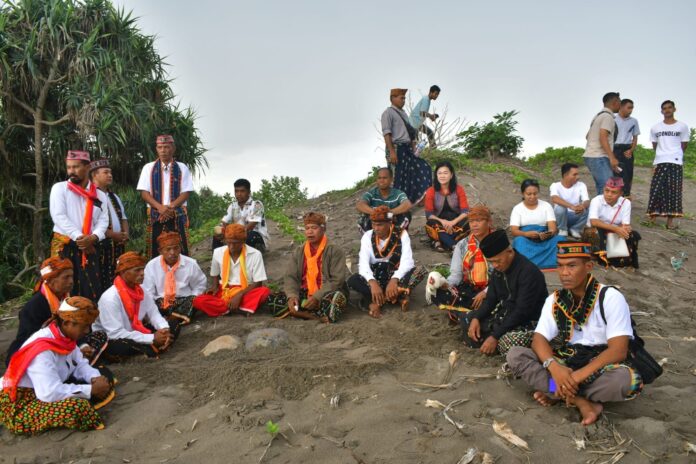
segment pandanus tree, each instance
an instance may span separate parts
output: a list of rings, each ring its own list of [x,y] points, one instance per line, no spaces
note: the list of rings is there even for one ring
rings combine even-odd
[[[155,48],[155,38],[140,31],[132,14],[115,8],[107,0],[21,0],[14,2],[7,1],[0,9],[0,155],[4,161],[0,200],[2,219],[10,220],[23,231],[31,230],[30,253],[33,263],[45,258],[47,194],[51,184],[64,178],[63,160],[67,149],[87,149],[95,156],[110,157],[118,182],[135,185],[141,166],[155,157],[153,140],[158,133],[172,133],[176,139],[178,156],[195,171],[206,167],[205,152],[195,126],[195,115],[191,109],[181,109],[176,105],[163,60]],[[20,208],[31,213],[29,222],[26,212],[19,214]]]

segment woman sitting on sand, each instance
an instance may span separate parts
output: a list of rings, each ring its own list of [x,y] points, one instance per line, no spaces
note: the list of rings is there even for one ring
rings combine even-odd
[[[18,434],[36,434],[52,428],[63,427],[84,431],[104,428],[104,424],[90,400],[101,401],[109,397],[112,390],[111,382],[97,370],[91,367],[78,347],[76,341],[87,334],[99,313],[96,307],[89,299],[81,297],[70,297],[62,302],[50,324],[32,335],[14,355],[4,375],[0,381],[4,390],[0,394],[0,420],[9,431]]]
[[[458,185],[455,172],[451,163],[444,161],[436,165],[433,185],[425,192],[425,212],[427,221],[425,227],[426,232],[432,241],[432,246],[438,251],[451,251],[457,243],[465,237],[469,230],[467,218],[469,208],[466,194],[462,186]]]
[[[556,267],[556,244],[564,238],[557,235],[556,219],[552,206],[547,202],[539,199],[539,182],[533,179],[525,179],[520,186],[523,200],[514,207],[511,213],[510,222],[511,233],[514,238],[512,247],[527,258],[541,269],[550,269]]]

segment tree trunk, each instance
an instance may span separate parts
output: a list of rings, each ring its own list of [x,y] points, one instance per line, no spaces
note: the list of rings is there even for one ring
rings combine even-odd
[[[32,239],[35,262],[39,265],[45,258],[45,254],[42,237],[43,235],[42,218],[43,208],[43,192],[44,174],[42,154],[42,138],[43,126],[41,122],[43,118],[42,110],[38,110],[34,115],[34,152],[35,170],[36,174],[35,179],[35,191],[33,216]]]

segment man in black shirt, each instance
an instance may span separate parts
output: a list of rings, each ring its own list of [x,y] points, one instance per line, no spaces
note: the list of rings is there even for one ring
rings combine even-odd
[[[486,297],[478,310],[472,311],[462,320],[463,336],[465,343],[472,347],[477,348],[484,354],[492,355],[497,351],[504,355],[513,346],[529,346],[535,324],[539,317],[545,300],[548,295],[544,276],[537,266],[511,248],[505,230],[497,230],[484,238],[480,244],[480,248],[489,263],[495,270],[490,278]]]

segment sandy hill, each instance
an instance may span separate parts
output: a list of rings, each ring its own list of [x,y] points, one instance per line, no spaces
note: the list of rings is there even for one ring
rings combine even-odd
[[[158,361],[136,360],[112,367],[120,379],[117,399],[104,411],[106,430],[89,433],[55,431],[32,438],[17,438],[0,428],[0,463],[72,462],[77,463],[258,463],[264,454],[263,463],[457,463],[472,446],[491,455],[500,463],[694,462],[684,450],[688,443],[696,443],[696,407],[694,403],[696,367],[694,248],[696,229],[692,215],[680,221],[681,229],[675,232],[639,225],[646,206],[650,170],[637,169],[633,220],[642,235],[640,271],[596,269],[595,274],[604,282],[622,287],[652,353],[665,363],[666,372],[636,400],[608,406],[601,422],[586,429],[578,425],[578,413],[565,407],[542,408],[531,400],[530,392],[517,380],[495,377],[504,359],[484,356],[461,345],[458,329],[448,326],[445,315],[424,304],[422,283],[408,313],[388,309],[378,322],[354,308],[336,325],[291,320],[276,320],[263,313],[250,318],[235,316],[214,320],[201,317],[185,328],[175,347]],[[494,209],[496,226],[505,228],[511,208],[521,199],[510,174],[478,171],[474,166],[458,174],[472,204],[482,201]],[[356,268],[359,242],[354,205],[361,192],[348,195],[326,195],[287,212],[292,218],[311,208],[328,214],[330,239],[341,244]],[[205,359],[199,352],[211,339],[224,334],[244,335],[261,327],[277,327],[289,331],[291,346],[279,352],[222,352]],[[271,280],[280,280],[292,242],[271,225],[273,243],[265,263]],[[422,241],[423,211],[417,208],[411,228],[416,259],[427,266],[449,262],[449,256],[433,252]],[[493,421],[505,422],[529,444],[530,452],[509,446],[492,432]],[[460,355],[447,388],[414,387],[413,383],[440,385],[448,372],[448,355],[455,349]],[[447,414],[462,427],[459,431],[437,410],[424,406],[428,398],[447,404],[461,399]],[[678,273],[672,269],[669,259],[683,250],[693,256]],[[278,424],[282,433],[266,452],[270,436],[263,425],[270,420]],[[685,184],[685,208],[692,213],[696,203],[693,181]],[[207,269],[210,255],[208,242],[197,245],[194,254]],[[15,331],[8,326],[0,334],[0,352],[4,352]],[[559,287],[556,274],[546,273],[549,290]]]

